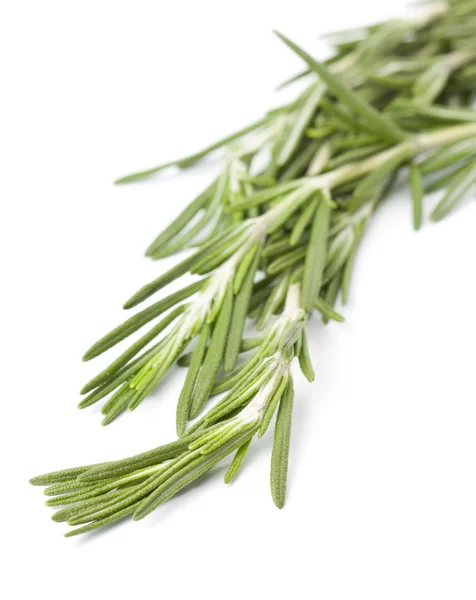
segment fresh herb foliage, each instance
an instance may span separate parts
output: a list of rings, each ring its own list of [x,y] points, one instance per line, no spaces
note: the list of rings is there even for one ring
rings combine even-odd
[[[123,306],[133,308],[188,273],[195,281],[149,305],[104,336],[85,353],[84,360],[93,359],[148,324],[151,328],[82,389],[81,409],[103,400],[104,425],[128,409],[135,409],[157,387],[163,375],[176,363],[188,369],[177,407],[178,440],[131,458],[54,472],[31,479],[34,485],[47,485],[48,505],[60,508],[52,518],[78,527],[66,535],[77,535],[130,516],[139,520],[222,460],[235,453],[224,480],[229,484],[237,475],[252,440],[264,434],[277,414],[271,463],[271,494],[279,509],[284,505],[290,445],[293,392],[292,362],[296,358],[307,380],[315,379],[305,331],[314,308],[324,321],[344,321],[334,307],[339,296],[346,304],[354,262],[367,224],[399,174],[409,178],[415,230],[423,225],[425,192],[446,189],[430,216],[436,222],[453,210],[476,183],[476,112],[473,107],[476,90],[476,0],[452,0],[446,3],[430,3],[424,17],[392,21],[326,37],[336,50],[333,57],[322,64],[282,34],[277,35],[305,62],[304,70],[283,85],[307,78],[309,84],[292,102],[269,111],[262,119],[190,156],[122,178],[117,184],[143,179],[171,166],[185,169],[211,154],[221,152],[223,164],[220,174],[149,246],[145,254],[155,260],[186,250],[186,257],[135,293]],[[201,414],[212,396],[227,392],[192,425],[188,422]],[[245,334],[254,321],[255,333]]]

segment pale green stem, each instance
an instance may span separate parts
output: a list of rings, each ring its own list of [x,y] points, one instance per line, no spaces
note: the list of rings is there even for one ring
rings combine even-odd
[[[330,190],[369,173],[373,171],[394,157],[401,155],[408,160],[430,150],[466,139],[476,135],[476,123],[452,126],[434,132],[415,135],[398,144],[367,159],[357,162],[347,164],[332,171],[312,177],[302,178],[301,186],[309,186],[309,190]],[[290,195],[267,211],[262,218],[264,224],[270,226],[277,217],[300,199]]]
[[[440,64],[444,65],[452,71],[457,70],[464,66],[468,63],[472,63],[476,57],[476,47],[472,46],[474,47],[468,48],[464,48],[453,52],[446,57]]]
[[[453,126],[435,132],[416,135],[396,145],[392,148],[381,152],[365,160],[343,166],[330,172],[311,179],[313,185],[318,189],[326,188],[332,189],[368,173],[376,169],[395,156],[402,154],[407,154],[409,159],[430,150],[468,138],[476,134],[476,123]]]
[[[294,283],[289,286],[286,296],[284,311],[294,311],[300,309],[300,283]]]
[[[309,191],[330,190],[369,173],[384,164],[389,160],[400,155],[408,160],[430,150],[466,139],[476,135],[476,123],[469,123],[464,125],[454,125],[429,133],[424,133],[412,136],[391,148],[361,161],[348,164],[323,174],[312,177],[305,177],[301,179],[301,188],[309,187]],[[301,196],[292,194],[271,208],[258,219],[264,231],[285,211],[295,204],[299,204],[302,200]]]

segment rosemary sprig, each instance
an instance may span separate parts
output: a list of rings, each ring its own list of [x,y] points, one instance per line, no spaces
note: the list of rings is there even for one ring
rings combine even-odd
[[[211,276],[168,297],[131,318],[96,343],[85,355],[85,360],[96,356],[145,324],[163,310],[176,306],[173,310],[102,372],[84,386],[82,392],[90,394],[79,404],[82,409],[114,392],[102,409],[105,416],[103,423],[107,424],[126,408],[134,410],[156,386],[165,373],[205,324],[212,326],[209,336],[209,348],[195,368],[197,372],[194,382],[186,381],[192,395],[189,418],[195,417],[208,398],[221,365],[221,358],[226,349],[226,370],[232,370],[236,364],[248,306],[253,290],[253,281],[258,268],[261,252],[270,257],[269,235],[273,233],[280,234],[281,249],[284,241],[290,248],[264,267],[272,275],[279,275],[280,285],[270,293],[266,306],[268,312],[277,308],[285,288],[282,278],[290,268],[295,269],[304,261],[303,278],[303,307],[309,312],[317,301],[322,286],[330,283],[334,277],[341,276],[346,300],[352,262],[364,225],[389,181],[403,165],[419,155],[443,146],[445,159],[438,162],[441,151],[433,154],[433,164],[427,161],[425,169],[433,172],[435,162],[439,168],[448,166],[448,156],[461,156],[454,151],[455,145],[474,136],[476,132],[476,123],[448,126],[429,133],[413,134],[393,146],[359,162],[350,163],[319,175],[295,180],[291,186],[279,183],[265,193],[259,192],[234,203],[229,210],[233,213],[258,208],[262,214],[240,222],[215,236],[182,262],[137,292],[125,306],[134,306],[186,272]],[[474,181],[473,161],[459,175],[431,217],[436,220],[448,213]],[[330,195],[331,191],[349,183],[353,184],[352,194],[339,206],[345,210],[337,210]],[[295,241],[303,220],[311,221],[309,238],[305,244],[296,247]],[[288,236],[280,230],[304,204],[302,211]],[[171,324],[165,335],[149,350],[137,359],[133,358]],[[411,161],[414,194],[419,167]],[[316,194],[320,194],[314,218],[310,218],[309,207],[316,203]],[[175,304],[198,290],[197,296],[190,302]],[[332,212],[337,224],[328,235]],[[463,156],[472,156],[473,147],[469,144]],[[257,321],[263,326],[265,311]],[[272,200],[267,211],[262,209]]]
[[[447,189],[430,218],[436,222],[452,211],[476,182],[476,113],[474,109],[476,46],[471,22],[476,19],[476,2],[467,0],[433,4],[425,16],[405,21],[392,21],[330,37],[336,55],[322,64],[282,34],[277,34],[307,65],[294,79],[310,78],[308,84],[292,103],[273,109],[261,120],[191,156],[120,179],[118,184],[144,178],[173,165],[184,169],[216,151],[222,151],[223,165],[219,176],[149,245],[146,254],[155,260],[186,250],[188,256],[134,294],[124,305],[129,310],[188,273],[199,279],[140,311],[98,341],[84,354],[85,361],[96,357],[151,322],[151,328],[83,388],[82,408],[105,398],[103,424],[107,424],[127,408],[135,409],[152,391],[174,362],[187,368],[177,407],[177,441],[129,459],[52,473],[32,479],[33,484],[48,485],[49,505],[64,506],[53,519],[81,526],[69,535],[91,530],[129,515],[140,519],[231,453],[236,452],[224,480],[229,483],[237,474],[253,437],[263,435],[277,413],[271,468],[271,491],[276,506],[284,505],[293,397],[291,366],[294,357],[309,381],[315,379],[306,340],[306,324],[315,308],[325,322],[344,320],[334,307],[339,296],[347,303],[353,266],[367,224],[399,174],[409,177],[414,229],[422,226],[424,195],[431,190]],[[199,416],[210,397],[223,392],[228,393],[190,427],[188,421]],[[247,338],[244,333],[253,319],[256,330]],[[241,362],[240,354],[252,353]]]
[[[53,516],[53,520],[80,527],[69,532],[68,536],[87,532],[131,515],[134,520],[141,519],[235,450],[236,455],[225,476],[226,484],[235,478],[253,437],[261,437],[269,427],[274,413],[278,410],[271,464],[271,490],[274,501],[279,508],[284,505],[292,410],[293,388],[290,364],[296,354],[305,373],[312,373],[307,350],[304,331],[305,313],[299,306],[299,283],[289,286],[284,312],[276,321],[256,352],[234,376],[223,379],[216,388],[231,390],[178,441],[127,459],[50,473],[30,480],[33,485],[47,485],[45,492],[50,498],[46,504],[50,506],[63,506]],[[239,373],[239,383],[235,382]]]

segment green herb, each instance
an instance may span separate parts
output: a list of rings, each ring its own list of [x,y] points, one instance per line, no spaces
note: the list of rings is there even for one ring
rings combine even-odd
[[[129,516],[139,520],[225,458],[235,453],[224,479],[228,484],[236,477],[252,440],[265,434],[276,415],[271,466],[271,494],[277,507],[284,506],[294,397],[292,367],[295,358],[308,381],[315,378],[306,336],[314,308],[324,322],[345,320],[334,308],[339,297],[346,304],[357,252],[370,219],[390,191],[397,176],[409,177],[415,230],[423,224],[424,192],[446,189],[430,218],[439,221],[457,206],[476,182],[476,112],[472,106],[476,91],[474,25],[476,3],[471,0],[453,0],[447,4],[432,4],[425,16],[407,21],[392,21],[329,37],[336,50],[334,56],[322,64],[282,34],[277,34],[305,63],[305,70],[285,83],[308,77],[307,87],[291,102],[270,111],[261,120],[192,155],[118,180],[118,184],[148,177],[168,167],[186,168],[212,153],[222,153],[223,166],[219,175],[147,248],[146,254],[155,260],[184,251],[188,253],[177,264],[132,295],[123,307],[132,309],[184,275],[194,275],[197,280],[141,310],[96,342],[83,357],[90,361],[145,326],[151,328],[82,388],[81,409],[104,399],[104,424],[141,404],[175,363],[187,369],[177,408],[177,440],[131,458],[54,472],[31,480],[34,485],[47,485],[48,505],[62,507],[52,518],[79,527],[66,535],[86,532]],[[218,402],[212,397],[227,392]]]

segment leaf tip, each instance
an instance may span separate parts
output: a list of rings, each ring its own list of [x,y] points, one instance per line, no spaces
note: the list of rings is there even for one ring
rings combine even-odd
[[[125,310],[127,310],[134,307],[138,303],[135,298],[135,296],[133,296],[130,298],[125,302],[124,303],[122,307]]]
[[[58,523],[67,521],[66,516],[65,518],[64,513],[61,509],[60,511],[58,511],[52,515],[51,516],[51,520]]]
[[[64,537],[68,538],[76,536],[82,533],[81,528],[78,529],[72,530],[71,530],[65,533],[64,536]]]
[[[80,390],[80,395],[84,395],[88,393],[91,389],[89,385],[90,384],[85,384]]]
[[[78,403],[77,408],[81,410],[89,406],[88,398],[84,398]]]

